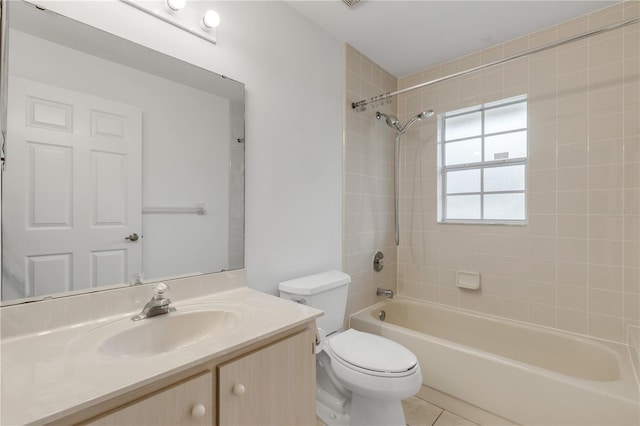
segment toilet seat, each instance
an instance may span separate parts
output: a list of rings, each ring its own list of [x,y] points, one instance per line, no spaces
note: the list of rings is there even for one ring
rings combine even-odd
[[[416,394],[422,385],[422,374],[416,358],[410,351],[399,344],[379,336],[354,330],[348,330],[328,339],[324,352],[330,361],[330,365],[324,367],[329,375],[333,377],[343,386],[354,394],[380,401],[399,401]]]
[[[327,343],[327,348],[334,359],[349,368],[365,374],[382,377],[403,377],[413,374],[418,364],[417,359],[412,352],[395,342],[380,336],[351,329],[330,338]]]

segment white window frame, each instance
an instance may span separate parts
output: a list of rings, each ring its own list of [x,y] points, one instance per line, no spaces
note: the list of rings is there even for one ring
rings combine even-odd
[[[485,133],[485,111],[521,103],[528,104],[526,95],[519,96],[439,114],[438,121],[438,223],[476,224],[498,224],[527,225],[527,166],[529,142],[527,138],[525,157],[492,160],[485,160],[485,138],[500,135],[528,131],[528,121],[526,127],[493,133]],[[484,219],[484,196],[490,194],[515,194],[513,193],[524,194],[524,219]],[[490,191],[484,191],[484,169],[499,167],[515,166],[516,165],[524,165],[524,190]],[[445,165],[446,155],[445,147],[447,143],[460,142],[474,139],[481,139],[481,161],[447,166]],[[447,214],[447,195],[480,195],[480,218],[472,219],[448,219]],[[481,112],[481,134],[458,139],[444,140],[447,119]],[[475,192],[447,194],[447,172],[454,171],[475,170],[480,169],[480,190]]]

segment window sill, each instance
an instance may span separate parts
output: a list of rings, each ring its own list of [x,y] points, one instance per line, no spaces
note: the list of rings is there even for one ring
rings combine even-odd
[[[491,221],[465,220],[447,220],[445,221],[438,221],[437,224],[442,225],[487,225],[494,226],[498,225],[515,226],[527,226],[527,221],[525,220],[500,221],[500,220]]]

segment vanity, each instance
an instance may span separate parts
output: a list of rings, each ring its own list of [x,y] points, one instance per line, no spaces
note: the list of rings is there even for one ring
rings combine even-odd
[[[323,312],[247,288],[244,284],[244,269],[229,272],[171,281],[169,295],[177,311],[133,322],[130,317],[139,313],[152,294],[150,284],[2,308],[2,400],[0,423],[4,425],[40,424],[65,425],[77,424],[98,425],[152,425],[315,424],[315,319]],[[61,311],[74,313],[59,320]]]

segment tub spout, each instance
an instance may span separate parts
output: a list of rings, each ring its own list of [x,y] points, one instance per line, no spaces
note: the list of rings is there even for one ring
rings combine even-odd
[[[394,296],[394,292],[390,289],[377,288],[376,293],[377,296],[384,296],[388,298],[393,298]]]

